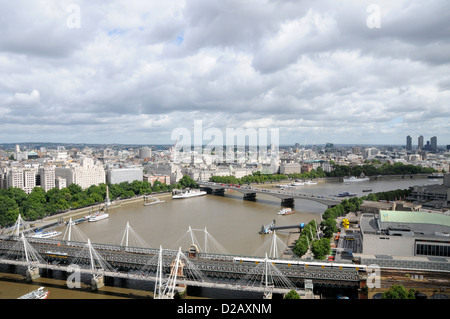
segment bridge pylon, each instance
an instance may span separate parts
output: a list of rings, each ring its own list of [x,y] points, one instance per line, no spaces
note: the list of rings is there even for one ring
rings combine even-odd
[[[98,253],[89,239],[84,247],[76,256],[71,262],[72,265],[76,265],[84,269],[93,275],[91,282],[91,290],[97,290],[104,286],[103,278],[105,271],[114,272],[114,270],[102,256]]]
[[[120,242],[117,237],[114,241],[114,242],[121,246],[125,247],[125,250],[128,251],[128,250],[136,247],[145,248],[149,248],[149,246],[146,242],[130,225],[129,221],[127,221],[125,229],[122,232]]]
[[[6,238],[11,237],[15,238],[13,237],[19,238],[20,236],[23,232],[31,230],[31,228],[29,225],[29,223],[24,220],[21,216],[21,214],[19,214],[17,219],[13,226],[6,228],[4,228],[1,232],[1,237],[5,237]]]
[[[23,262],[27,267],[26,273],[26,277],[27,281],[31,281],[40,277],[39,272],[39,265],[45,264],[44,260],[39,254],[30,244],[22,232],[16,243],[14,245],[6,254],[5,259]]]
[[[183,272],[184,264],[181,260],[181,247],[179,248],[176,259],[173,260],[170,266],[170,273],[169,277],[165,280],[163,280],[163,275],[162,251],[162,247],[160,247],[159,257],[156,278],[154,294],[155,299],[174,299],[176,286],[177,286],[177,280],[179,277],[183,277]]]

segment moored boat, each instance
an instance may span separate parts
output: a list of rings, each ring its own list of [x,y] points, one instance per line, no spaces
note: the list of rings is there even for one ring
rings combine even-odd
[[[172,199],[181,199],[206,195],[207,193],[206,191],[192,190],[188,190],[180,193],[176,193],[172,195]]]
[[[344,178],[343,181],[344,183],[353,182],[358,182],[369,181],[369,178],[367,177],[360,177],[358,178],[354,176],[349,177],[351,178]]]
[[[61,234],[61,232],[53,231],[44,232],[40,231],[42,232],[37,232],[33,235],[30,237],[37,238],[50,238],[55,237]]]
[[[91,215],[89,215],[88,220],[89,222],[93,222],[105,219],[109,217],[109,215],[108,213],[99,211]]]
[[[41,287],[24,295],[16,299],[47,299],[48,295],[49,295],[49,291],[45,290],[44,291],[45,287]]]
[[[337,197],[344,197],[351,196],[355,196],[358,194],[354,193],[345,192],[338,194]]]

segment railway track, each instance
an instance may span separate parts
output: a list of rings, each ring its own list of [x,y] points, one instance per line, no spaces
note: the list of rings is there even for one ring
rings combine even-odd
[[[381,286],[384,288],[388,288],[393,285],[402,285],[408,289],[430,288],[443,289],[450,289],[450,272],[443,272],[422,270],[418,270],[386,269],[384,267],[381,271]]]

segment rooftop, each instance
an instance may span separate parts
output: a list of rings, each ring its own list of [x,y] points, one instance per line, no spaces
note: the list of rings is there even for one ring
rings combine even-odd
[[[388,222],[391,223],[406,223],[423,224],[440,225],[450,227],[450,216],[439,213],[422,212],[398,211],[384,210],[380,210],[380,218],[382,223]]]

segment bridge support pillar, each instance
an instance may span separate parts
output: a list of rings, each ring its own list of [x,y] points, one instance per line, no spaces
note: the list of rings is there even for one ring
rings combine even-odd
[[[245,195],[244,193],[243,199],[246,200],[255,200],[256,198],[256,193],[246,193]]]
[[[94,291],[98,290],[104,286],[104,276],[102,275],[94,275],[92,279],[91,280],[91,290]]]
[[[294,205],[294,198],[284,198],[286,199],[282,199],[281,204],[283,206],[293,207]]]
[[[40,277],[39,270],[39,268],[32,267],[34,268],[28,268],[26,272],[26,280],[27,282],[31,282],[36,279]]]
[[[222,196],[225,194],[225,189],[213,189],[212,192],[213,195],[217,195]]]

